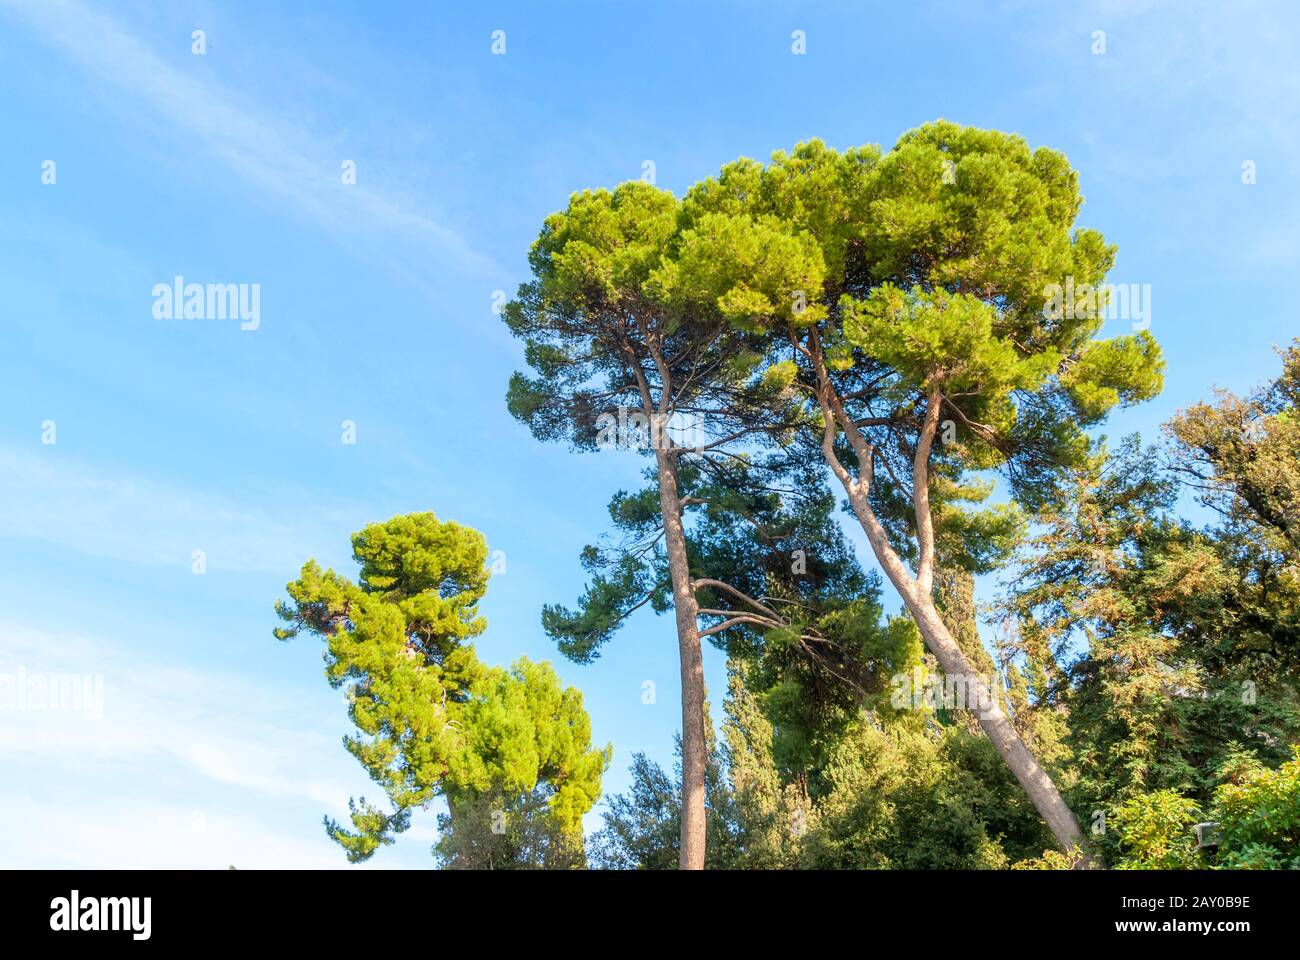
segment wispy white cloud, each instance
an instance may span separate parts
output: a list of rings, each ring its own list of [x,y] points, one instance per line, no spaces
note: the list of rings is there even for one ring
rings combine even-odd
[[[62,456],[53,445],[36,454],[0,447],[0,537],[44,542],[88,555],[135,563],[189,569],[194,549],[203,550],[209,570],[280,573],[295,571],[314,551],[312,530],[265,510],[253,511],[221,495],[184,488],[126,472],[94,467]],[[310,511],[317,522],[330,523],[330,510]],[[345,521],[336,515],[337,528],[348,529]]]
[[[0,764],[8,773],[0,784],[0,805],[8,822],[24,825],[0,837],[0,866],[157,867],[316,867],[341,865],[343,858],[322,833],[313,843],[309,831],[282,831],[273,824],[298,817],[345,816],[349,789],[344,777],[321,776],[346,762],[318,701],[261,683],[248,675],[178,667],[99,640],[0,622],[0,673],[91,674],[103,677],[103,705],[95,716],[84,712],[0,708]],[[62,784],[53,806],[42,799],[48,784]]]
[[[0,840],[0,866],[12,869],[224,869],[232,865],[241,869],[346,868],[346,860],[326,842],[315,843],[287,835],[247,814],[213,813],[152,802],[124,802],[88,795],[51,804],[23,798],[5,798],[5,817],[10,824],[21,824],[21,829],[8,829]]]
[[[1035,109],[1068,110],[1075,135],[1092,150],[1084,169],[1084,193],[1104,179],[1170,198],[1165,235],[1147,241],[1166,244],[1162,254],[1181,257],[1181,239],[1188,231],[1214,229],[1214,255],[1250,269],[1295,264],[1300,243],[1300,194],[1286,187],[1300,174],[1300,73],[1294,69],[1295,52],[1300,43],[1300,22],[1288,0],[1246,0],[1231,5],[1202,0],[1096,0],[1068,8],[1016,1],[1003,8],[1019,22],[1021,47],[1041,52],[1041,59],[1062,57],[1060,69],[1040,70],[1033,85],[1014,94]],[[1243,161],[1257,162],[1257,186],[1244,186],[1240,180]],[[1093,31],[1105,32],[1105,55],[1092,55]]]
[[[38,759],[45,768],[77,771],[89,762],[124,763],[149,758],[175,763],[203,779],[270,797],[308,800],[335,816],[346,811],[347,787],[319,776],[315,764],[335,765],[338,737],[322,728],[327,724],[318,702],[251,680],[248,675],[182,667],[155,662],[141,654],[75,634],[58,634],[0,621],[0,671],[13,675],[19,666],[28,674],[93,675],[103,679],[102,705],[94,711],[6,709],[0,729],[0,757]],[[337,713],[344,713],[340,696]]]
[[[475,250],[461,234],[429,212],[420,198],[387,194],[359,177],[356,184],[343,186],[340,181],[341,158],[324,136],[292,127],[274,116],[269,104],[258,104],[251,95],[171,65],[149,42],[106,11],[91,9],[77,0],[0,0],[0,11],[7,10],[86,73],[92,93],[106,86],[133,108],[159,122],[172,141],[196,141],[253,184],[287,201],[355,253],[373,256],[375,235],[388,234],[394,242],[381,258],[423,286],[430,256],[448,261],[451,269],[498,270],[492,260]]]

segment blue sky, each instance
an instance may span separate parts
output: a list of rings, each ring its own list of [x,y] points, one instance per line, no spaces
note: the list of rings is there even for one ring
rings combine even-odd
[[[1300,19],[1290,3],[820,3],[165,3],[0,0],[0,670],[103,675],[103,716],[15,710],[0,714],[0,866],[344,866],[319,823],[373,786],[338,743],[348,727],[341,696],[323,682],[319,643],[273,641],[273,602],[309,555],[350,572],[349,532],[401,512],[424,510],[480,528],[507,559],[485,602],[484,659],[549,658],[585,695],[597,740],[616,746],[606,789],[621,791],[634,750],[669,763],[679,716],[673,624],[644,611],[590,667],[560,661],[538,624],[542,603],[573,600],[583,587],[577,552],[605,527],[609,494],[635,482],[641,463],[632,453],[573,454],[535,441],[506,414],[502,395],[522,353],[492,310],[494,291],[514,292],[541,220],[576,190],[638,178],[652,160],[659,184],[679,192],[738,155],[760,157],[815,135],[838,147],[891,142],[905,130],[936,117],[1016,132],[1069,155],[1088,198],[1081,220],[1120,246],[1113,282],[1151,285],[1151,326],[1169,361],[1164,395],[1113,419],[1106,432],[1152,431],[1169,413],[1220,386],[1243,391],[1276,370],[1271,348],[1296,335],[1292,288],[1300,245]],[[260,284],[262,322],[154,319],[152,288],[179,275],[196,282]],[[424,817],[372,866],[428,866],[433,817]],[[724,690],[722,657],[708,653],[710,690]],[[492,31],[506,31],[506,55],[492,54]],[[191,573],[193,550],[206,552],[207,573]],[[806,54],[791,53],[793,30],[806,32]],[[355,162],[356,185],[340,183],[341,164]],[[642,681],[657,683],[656,703],[642,704]],[[356,444],[341,443],[343,420],[356,423]],[[206,54],[191,52],[195,29],[206,31]],[[1256,183],[1242,184],[1243,162],[1255,163]],[[45,421],[54,421],[56,444],[41,443]],[[42,183],[44,161],[55,161],[55,183]]]

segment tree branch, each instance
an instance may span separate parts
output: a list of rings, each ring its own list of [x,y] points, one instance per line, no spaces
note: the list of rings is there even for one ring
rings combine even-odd
[[[927,409],[918,440],[913,461],[913,496],[919,552],[919,558],[916,579],[917,590],[927,595],[932,591],[935,553],[935,537],[928,485],[929,462],[933,440],[939,420],[942,402],[942,396],[938,387],[931,387],[927,394]]]

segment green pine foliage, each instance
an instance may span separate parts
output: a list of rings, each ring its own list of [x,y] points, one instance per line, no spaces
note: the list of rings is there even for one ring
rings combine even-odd
[[[683,657],[708,640],[728,657],[720,732],[692,706],[671,772],[636,753],[630,790],[605,802],[602,829],[582,837],[612,750],[594,748],[581,696],[544,663],[485,666],[473,651],[488,574],[483,536],[427,513],[398,517],[355,534],[356,580],[308,562],[278,607],[284,640],[304,630],[324,640],[327,680],[348,692],[355,731],[344,743],[384,792],[384,805],[353,800],[349,824],[325,823],[351,862],[365,860],[409,827],[413,809],[445,801],[434,858],[439,867],[666,869],[687,863],[725,869],[1061,869],[1104,860],[1119,869],[1300,868],[1300,340],[1281,352],[1282,373],[1246,398],[1223,394],[1175,414],[1159,447],[1095,434],[1107,414],[1160,391],[1165,360],[1147,332],[1100,339],[1113,246],[1077,221],[1083,202],[1076,173],[1061,154],[1007,134],[936,121],[905,134],[892,148],[833,149],[814,139],[761,163],[741,158],[678,196],[643,182],[577,193],[545,222],[528,258],[532,275],[503,313],[529,369],[511,377],[506,404],[537,438],[601,450],[631,415],[694,420],[698,433],[664,440],[648,422],[612,440],[649,458],[642,487],[612,493],[608,525],[579,556],[588,581],[577,601],[544,605],[541,626],[568,659],[588,664],[638,612],[672,613]],[[901,678],[942,677],[934,652],[990,678],[1007,719],[994,729],[966,708],[897,699]],[[833,474],[905,607],[896,609],[845,534]],[[1072,836],[1024,783],[1057,789],[1097,849],[1068,848]],[[1005,744],[1019,736],[1041,769],[1017,781]],[[992,609],[976,604],[977,577],[1000,576],[1005,590]],[[704,703],[698,672],[683,670],[683,694]],[[1211,508],[1210,521],[1188,519],[1190,502]]]
[[[1068,495],[1037,513],[1037,534],[1027,540],[1006,609],[1019,626],[1007,650],[1034,688],[1033,712],[1064,718],[1074,805],[1100,814],[1096,839],[1125,867],[1277,866],[1291,861],[1287,827],[1300,816],[1300,800],[1286,785],[1297,769],[1291,753],[1300,738],[1297,553],[1288,519],[1294,514],[1294,468],[1300,461],[1293,430],[1297,346],[1283,352],[1283,373],[1246,401],[1224,394],[1215,405],[1195,404],[1169,422],[1167,450],[1145,448],[1132,436],[1111,452],[1100,446],[1064,487]],[[1215,858],[1195,848],[1191,824],[1220,820],[1224,839]],[[1198,527],[1180,516],[1180,498],[1197,497],[1216,510],[1220,520]],[[1257,826],[1266,821],[1278,827],[1254,848]]]
[[[470,641],[487,628],[477,609],[489,582],[486,541],[476,530],[421,512],[370,525],[352,537],[354,557],[361,570],[355,582],[310,560],[287,589],[290,600],[277,602],[277,613],[288,625],[274,631],[284,641],[305,630],[325,641],[326,676],[331,686],[347,690],[350,716],[358,731],[343,742],[387,796],[391,811],[360,800],[351,802],[350,829],[326,817],[326,831],[345,851],[350,862],[364,861],[410,826],[411,811],[441,797],[450,809],[436,853],[443,865],[504,868],[514,866],[582,866],[582,817],[597,800],[612,748],[594,749],[580,691],[562,686],[551,665],[522,658],[506,670],[481,664]]]

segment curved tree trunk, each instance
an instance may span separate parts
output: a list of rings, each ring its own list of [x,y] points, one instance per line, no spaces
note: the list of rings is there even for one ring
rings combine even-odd
[[[1001,705],[995,691],[989,689],[979,674],[972,671],[968,660],[942,621],[930,598],[904,598],[929,648],[938,660],[945,674],[964,678],[967,702],[978,704],[977,714],[980,726],[1027,793],[1062,848],[1084,847],[1085,839],[1077,821],[1052,781],[1023,742]]]
[[[892,546],[867,497],[873,481],[874,449],[845,411],[831,383],[816,343],[811,355],[819,380],[818,399],[826,422],[821,445],[824,458],[844,488],[879,563],[908,608],[926,644],[948,677],[963,679],[968,704],[973,699],[980,726],[1021,785],[1063,849],[1079,848],[1085,856],[1082,866],[1094,865],[1078,822],[1051,779],[1025,745],[994,694],[974,670],[940,616],[932,594],[935,558],[935,535],[929,499],[929,457],[943,399],[937,387],[928,391],[926,409],[913,461],[913,498],[920,560],[914,577]],[[853,477],[834,451],[836,428],[844,431],[859,462],[858,478]]]
[[[852,506],[883,569],[902,598],[918,627],[927,646],[947,676],[963,678],[968,703],[975,702],[980,726],[1026,792],[1062,848],[1085,847],[1085,839],[1076,819],[1052,781],[1023,742],[1000,705],[997,696],[971,668],[968,660],[944,623],[931,597],[919,591],[917,583],[888,544],[859,484],[851,481],[845,485]]]

